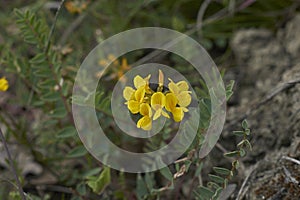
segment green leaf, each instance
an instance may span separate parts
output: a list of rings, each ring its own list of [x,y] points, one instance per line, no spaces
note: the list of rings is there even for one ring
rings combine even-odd
[[[75,128],[73,127],[75,126],[70,126],[68,127],[67,127],[61,130],[56,136],[58,138],[67,138],[75,136],[77,132]]]
[[[244,131],[233,131],[233,134],[237,136],[244,136]]]
[[[216,184],[218,183],[212,182],[211,181],[207,183],[207,186],[210,188],[215,189],[220,188],[220,185]]]
[[[174,180],[173,179],[173,175],[170,170],[169,167],[164,167],[166,168],[163,168],[159,170],[162,175],[167,179],[170,181]]]
[[[148,194],[149,194],[146,183],[145,182],[141,176],[142,175],[138,174],[137,179],[136,193],[138,197],[138,199],[144,199],[144,196]]]
[[[48,116],[55,118],[63,118],[67,115],[67,111],[66,111],[65,107],[61,106],[63,107],[58,107],[52,111],[50,111],[50,115]]]
[[[154,186],[154,179],[153,174],[147,173],[145,175],[145,181],[149,191],[153,191],[152,190]]]
[[[239,162],[240,161],[236,160],[234,162],[233,160],[232,166],[237,170],[239,167]]]
[[[225,168],[217,167],[213,167],[213,170],[217,173],[221,175],[226,175],[226,176],[230,174],[230,170],[229,170]]]
[[[250,142],[248,141],[250,140],[245,139],[244,141],[246,142],[244,142],[247,148],[251,151],[252,151],[252,146]]]
[[[217,189],[216,190],[213,196],[212,195],[212,200],[218,200],[221,193],[223,189],[224,188],[220,187]]]
[[[224,156],[230,157],[234,157],[239,155],[239,151],[233,151],[231,152],[225,153]]]
[[[242,148],[240,148],[239,153],[240,156],[243,157],[246,155],[246,151]]]
[[[92,176],[98,174],[101,170],[101,168],[100,167],[96,167],[96,168],[85,171],[82,175],[84,177]]]
[[[80,157],[85,155],[87,152],[86,148],[84,146],[80,145],[81,146],[78,146],[73,149],[68,153],[67,157],[72,158]]]
[[[249,128],[246,128],[245,130],[245,134],[248,135],[250,135],[250,131],[251,132]]]
[[[246,119],[245,118],[242,122],[242,126],[244,130],[245,128],[245,131],[248,127],[248,123]]]
[[[86,194],[86,185],[83,183],[81,183],[76,186],[76,191],[80,192],[79,193],[79,194],[84,195]]]
[[[210,199],[214,194],[215,193],[208,188],[203,186],[200,186],[197,190],[197,191],[200,195],[201,196],[205,198],[206,199]]]
[[[54,88],[54,87],[56,84],[55,80],[51,79],[48,79],[44,81],[38,83],[38,87],[43,89],[47,89]]]
[[[30,63],[34,64],[38,64],[43,63],[46,59],[45,54],[44,53],[40,53],[38,54],[30,60]]]
[[[34,72],[33,72],[37,77],[44,78],[49,78],[50,73],[51,75],[51,70],[45,66],[41,66],[40,68],[35,68]]]
[[[101,194],[108,185],[110,184],[111,180],[110,169],[109,167],[105,167],[101,173],[100,173],[99,177],[93,177],[95,176],[90,177],[86,177],[88,178],[87,185],[92,189],[94,193],[99,194]]]
[[[60,96],[58,92],[50,92],[48,93],[47,93],[42,96],[42,100],[50,102],[56,101],[60,99]]]
[[[222,177],[210,174],[208,174],[209,178],[213,181],[217,183],[223,184],[224,182],[224,178],[222,178]]]

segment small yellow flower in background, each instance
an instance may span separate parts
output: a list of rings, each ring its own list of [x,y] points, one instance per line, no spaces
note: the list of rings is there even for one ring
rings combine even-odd
[[[123,96],[126,101],[127,106],[129,111],[133,114],[138,114],[142,116],[137,123],[137,127],[146,130],[151,130],[152,126],[152,120],[156,120],[160,117],[170,118],[169,112],[171,113],[175,122],[180,122],[184,117],[184,113],[188,111],[187,107],[191,104],[191,91],[189,91],[189,84],[185,81],[180,81],[176,83],[171,79],[169,79],[168,89],[167,87],[164,91],[164,76],[163,72],[159,69],[158,86],[154,92],[149,85],[150,75],[144,78],[138,75],[134,78],[133,82],[135,88],[130,87],[126,86],[123,91]],[[152,109],[155,112],[152,115]]]
[[[126,58],[122,58],[121,63],[113,54],[109,54],[106,59],[100,59],[98,62],[99,65],[104,68],[105,67],[112,63],[112,67],[108,73],[110,73],[110,75],[106,80],[120,79],[131,67],[132,66],[128,65],[128,62]],[[102,76],[104,72],[102,68],[97,74],[96,72],[96,77],[98,78]]]
[[[86,9],[89,2],[90,1],[76,0],[70,0],[65,3],[65,7],[68,11],[69,12],[73,14],[78,13],[80,14],[81,13]]]
[[[0,79],[0,91],[7,91],[7,90],[9,87],[8,81],[7,81],[5,77],[4,77]]]

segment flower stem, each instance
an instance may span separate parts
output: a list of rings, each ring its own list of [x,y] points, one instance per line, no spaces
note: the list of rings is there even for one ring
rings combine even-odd
[[[4,136],[0,127],[0,136],[4,146],[4,148],[7,154],[11,169],[14,175],[15,180],[17,184],[20,195],[22,199],[22,200],[26,200],[26,198],[22,187],[20,181],[18,177],[17,172],[14,165],[11,155],[9,150]]]

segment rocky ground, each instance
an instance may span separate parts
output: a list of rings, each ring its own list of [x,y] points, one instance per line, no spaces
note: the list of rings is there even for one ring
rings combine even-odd
[[[229,107],[226,130],[223,136],[223,141],[225,148],[232,149],[232,140],[236,138],[228,133],[232,130],[239,129],[239,120],[246,117],[250,125],[253,135],[251,139],[253,146],[253,150],[243,161],[245,168],[241,173],[241,179],[237,181],[239,185],[233,195],[233,199],[266,199],[270,200],[293,199],[300,199],[300,83],[300,15],[297,16],[285,25],[281,30],[274,32],[264,29],[255,29],[241,30],[237,32],[232,40],[231,45],[238,64],[237,68],[228,73],[237,81],[235,93],[233,100],[236,105]]]

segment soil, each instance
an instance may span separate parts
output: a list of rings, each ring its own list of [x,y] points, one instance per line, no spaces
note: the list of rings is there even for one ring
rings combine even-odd
[[[246,156],[242,161],[245,168],[236,181],[238,186],[231,198],[234,199],[245,199],[292,200],[300,199],[300,82],[300,15],[297,15],[281,29],[275,33],[265,29],[255,29],[241,30],[236,33],[231,42],[231,46],[238,64],[237,68],[228,73],[232,78],[232,74],[237,82],[233,99],[235,105],[228,108],[227,126],[225,128],[225,132],[222,137],[221,143],[226,148],[231,149],[234,147],[232,141],[236,138],[229,133],[233,130],[240,130],[240,122],[236,120],[246,117],[252,130],[252,135],[251,142],[253,145],[253,151]]]

